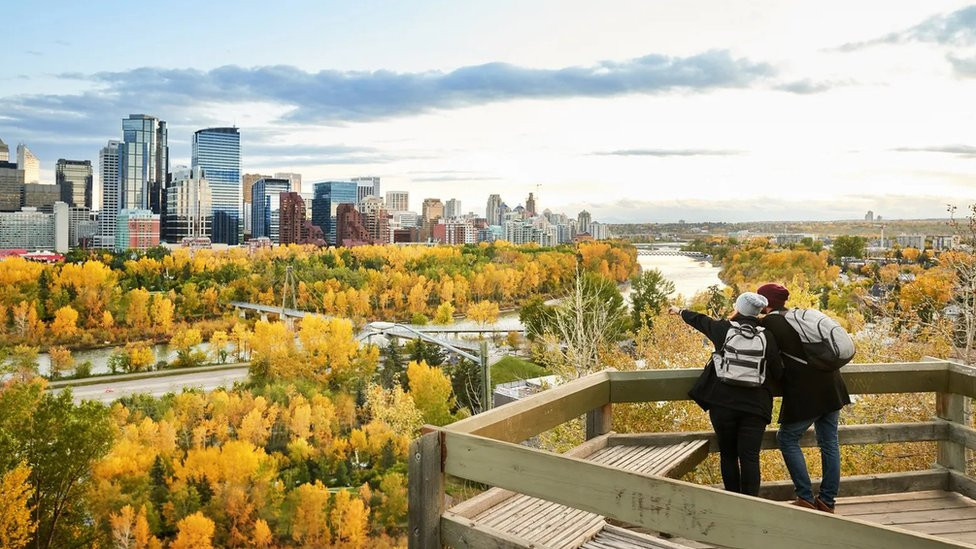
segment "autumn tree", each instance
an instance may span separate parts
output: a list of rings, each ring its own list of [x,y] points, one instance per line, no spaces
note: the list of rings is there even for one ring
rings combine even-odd
[[[151,313],[153,326],[156,333],[167,335],[172,331],[173,327],[174,312],[175,308],[173,303],[167,297],[157,296],[152,300]]]
[[[68,340],[73,337],[78,333],[78,329],[77,322],[79,317],[78,312],[69,305],[60,308],[55,312],[55,316],[50,326],[50,329],[54,338],[63,341]]]
[[[32,517],[31,503],[34,491],[28,480],[31,470],[22,463],[0,475],[0,530],[0,547],[12,549],[20,549],[26,547],[32,538],[36,525]]]
[[[451,411],[456,403],[452,390],[450,379],[438,368],[429,366],[424,362],[411,362],[407,368],[410,389],[409,394],[424,418],[425,423],[436,425],[445,425],[454,421],[455,417]]]
[[[177,351],[177,358],[175,362],[177,367],[187,367],[198,366],[202,364],[206,361],[206,354],[195,347],[202,343],[202,338],[200,330],[195,328],[187,328],[177,331],[169,343]]]
[[[177,526],[178,532],[177,536],[169,546],[169,549],[213,549],[212,543],[215,527],[214,522],[199,512],[187,516],[179,521]]]
[[[865,257],[867,240],[863,237],[857,236],[842,235],[835,238],[832,245],[834,256],[838,259],[845,257],[860,258]]]
[[[62,346],[55,346],[48,349],[50,361],[50,376],[52,380],[60,377],[74,366],[75,361],[70,350]]]
[[[155,362],[155,355],[149,345],[144,342],[135,342],[127,345],[125,351],[125,359],[123,363],[123,369],[128,372],[139,372],[148,370]]]
[[[454,306],[449,302],[444,301],[440,304],[435,311],[434,322],[435,324],[444,325],[452,323],[455,310]]]
[[[211,358],[213,362],[222,364],[226,362],[228,357],[228,352],[227,348],[229,340],[227,332],[222,330],[216,330],[211,335],[209,342],[209,347]]]
[[[314,484],[303,484],[291,492],[290,496],[294,509],[291,527],[291,536],[294,541],[308,547],[326,547],[331,543],[332,537],[328,522],[330,495],[329,490],[317,480]]]
[[[305,359],[304,364],[310,368],[308,372],[296,371],[291,375],[304,374],[334,387],[361,386],[365,380],[371,379],[378,363],[379,353],[375,346],[361,346],[354,334],[351,320],[335,318],[330,319],[317,315],[307,315],[302,321],[301,328],[298,335]]]
[[[127,294],[126,317],[127,325],[138,330],[145,330],[149,328],[149,292],[141,288],[131,289]]]
[[[250,374],[253,378],[268,380],[280,378],[286,376],[294,367],[295,348],[293,336],[286,325],[282,322],[273,323],[261,320],[256,323],[253,334],[249,338],[249,345],[251,352]]]
[[[673,282],[664,278],[660,271],[656,269],[649,269],[631,279],[631,290],[630,297],[632,322],[634,326],[642,326],[659,314],[667,303],[670,295],[674,293],[675,288]]]
[[[331,522],[334,530],[335,540],[335,545],[340,548],[359,549],[367,547],[368,543],[369,509],[362,500],[345,489],[336,494],[331,513]]]
[[[499,309],[498,304],[490,301],[481,301],[470,306],[467,311],[467,317],[481,325],[491,324],[497,321],[499,314]]]
[[[0,355],[3,359],[0,363],[0,374],[6,374],[11,375],[16,379],[23,382],[29,381],[38,375],[38,348],[27,345],[18,345],[6,352],[6,356]]]

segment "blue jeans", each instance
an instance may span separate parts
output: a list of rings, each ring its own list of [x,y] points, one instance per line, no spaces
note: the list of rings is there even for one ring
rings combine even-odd
[[[833,508],[840,484],[840,455],[838,437],[838,428],[839,410],[815,418],[781,425],[777,433],[777,440],[787,468],[790,474],[797,496],[809,502],[814,502],[811,482],[803,453],[798,441],[811,425],[815,426],[816,438],[820,450],[823,475],[819,496],[822,501]]]

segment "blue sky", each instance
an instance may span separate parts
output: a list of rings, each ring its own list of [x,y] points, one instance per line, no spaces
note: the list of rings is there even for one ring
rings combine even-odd
[[[426,197],[460,198],[466,210],[482,212],[488,193],[499,192],[513,206],[538,191],[542,206],[573,213],[584,206],[604,221],[815,219],[858,217],[869,208],[888,217],[940,216],[946,202],[976,202],[976,146],[972,97],[976,97],[976,7],[959,1],[786,3],[773,1],[593,2],[566,0],[545,2],[167,2],[16,2],[5,6],[4,67],[0,82],[0,138],[9,143],[26,142],[42,160],[42,177],[51,179],[57,157],[94,158],[105,140],[119,137],[120,118],[131,112],[151,113],[169,121],[173,161],[188,163],[190,134],[203,126],[236,124],[242,128],[246,172],[297,171],[310,180],[368,175],[383,176],[384,188],[409,190],[414,208]]]

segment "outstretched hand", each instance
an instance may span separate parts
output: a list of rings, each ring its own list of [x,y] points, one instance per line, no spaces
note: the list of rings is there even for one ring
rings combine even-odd
[[[672,315],[679,315],[682,309],[674,305],[671,305],[668,310],[668,313]]]

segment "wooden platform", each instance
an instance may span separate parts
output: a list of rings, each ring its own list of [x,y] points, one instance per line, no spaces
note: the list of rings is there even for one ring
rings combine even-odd
[[[838,499],[836,511],[842,515],[880,524],[896,526],[908,530],[937,536],[968,543],[976,544],[976,501],[957,493],[944,491],[926,491],[905,493],[843,498]]]
[[[493,489],[450,510],[471,519],[475,523],[546,549],[575,549],[605,530],[608,525],[602,516],[518,493]],[[708,441],[698,440],[663,446],[585,446],[571,454],[590,461],[646,474],[674,478],[682,475],[704,460],[708,452]],[[631,544],[621,547],[643,547]]]

